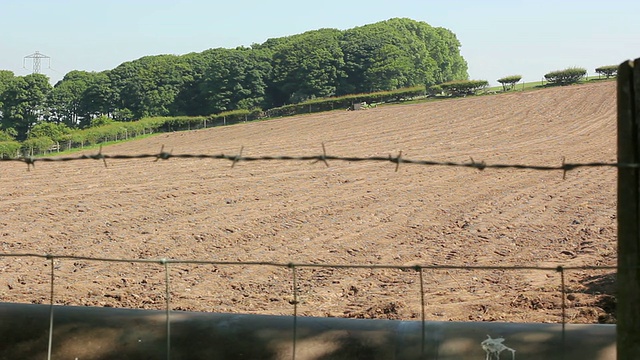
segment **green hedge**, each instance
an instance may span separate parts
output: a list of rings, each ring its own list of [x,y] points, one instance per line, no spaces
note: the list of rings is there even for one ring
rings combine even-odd
[[[17,156],[20,149],[21,149],[22,145],[20,142],[16,141],[0,141],[0,158],[13,158]]]
[[[203,116],[192,117],[184,116],[179,117],[165,117],[155,118],[157,122],[162,124],[160,127],[152,126],[149,127],[157,130],[161,128],[167,131],[174,131],[189,130],[201,128],[206,126],[206,122],[207,118]]]
[[[29,138],[22,143],[22,149],[30,156],[46,153],[55,143],[51,138],[45,136],[41,137]]]
[[[503,88],[503,91],[508,91],[514,89],[516,84],[522,79],[522,75],[511,75],[498,79],[497,81],[502,84]]]
[[[553,71],[546,74],[544,76],[547,81],[552,84],[563,85],[569,84],[576,83],[584,78],[587,72],[584,68],[573,67],[562,70]]]
[[[219,114],[211,115],[208,118],[211,124],[210,126],[228,125],[260,119],[265,117],[265,113],[260,109],[256,109],[250,110],[243,109],[241,110],[237,110],[225,112]]]
[[[614,77],[612,76],[617,76],[618,66],[619,65],[608,65],[606,66],[602,66],[595,69],[596,73],[603,75],[607,78]]]
[[[453,81],[440,84],[439,85],[446,94],[452,96],[461,96],[472,95],[476,94],[480,90],[486,88],[488,85],[488,81],[484,80],[460,80],[456,81]]]
[[[368,103],[375,103],[398,102],[418,97],[425,96],[425,88],[422,86],[416,87],[362,94],[355,94],[338,97],[324,98],[320,98],[306,101],[302,103],[287,105],[265,111],[265,117],[278,117],[334,110],[340,109],[344,110],[349,108],[355,103],[367,102]]]
[[[167,120],[173,118],[146,118],[133,122],[119,122],[113,121],[101,126],[87,128],[73,131],[66,136],[65,140],[68,148],[83,147],[86,145],[93,145],[104,142],[121,140],[142,135],[158,132],[165,124]]]

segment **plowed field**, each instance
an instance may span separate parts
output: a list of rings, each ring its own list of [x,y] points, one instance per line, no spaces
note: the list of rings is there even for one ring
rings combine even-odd
[[[567,172],[565,180],[562,171],[463,168],[402,164],[396,172],[394,163],[366,161],[330,161],[328,168],[321,162],[275,160],[232,163],[226,160],[174,159],[155,162],[151,159],[109,160],[106,165],[92,160],[36,164],[35,170],[17,162],[0,162],[0,252],[69,255],[125,259],[167,259],[360,265],[543,266],[616,265],[616,169],[581,168]],[[616,161],[616,114],[614,81],[534,91],[382,107],[360,111],[338,111],[185,132],[168,133],[102,148],[105,154],[157,153],[163,145],[174,154],[238,154],[249,156],[321,154],[323,142],[329,155],[349,157],[396,156],[401,150],[404,159],[544,165],[560,165],[564,156],[568,162]],[[428,320],[446,320],[559,322],[561,314],[560,273],[540,270],[474,270],[439,269],[422,272],[426,315]],[[413,270],[322,268],[298,268],[299,315],[419,320],[421,305],[419,273]],[[171,308],[181,310],[292,315],[292,269],[268,266],[171,264]],[[165,302],[164,265],[118,262],[55,259],[55,304],[163,309]],[[577,324],[612,321],[614,270],[566,271],[568,320]],[[0,257],[0,302],[49,303],[50,260],[30,257]]]

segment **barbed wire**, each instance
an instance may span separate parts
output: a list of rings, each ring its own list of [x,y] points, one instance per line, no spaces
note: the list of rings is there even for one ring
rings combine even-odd
[[[232,169],[238,162],[279,161],[310,161],[314,164],[320,162],[324,163],[328,167],[330,161],[359,162],[389,162],[395,164],[395,171],[398,171],[400,164],[406,164],[428,166],[471,168],[479,170],[492,169],[508,169],[546,171],[562,171],[564,179],[567,172],[580,168],[624,168],[633,169],[640,168],[640,163],[596,162],[573,163],[566,162],[566,158],[562,156],[560,165],[536,165],[512,163],[499,163],[491,164],[484,161],[477,162],[470,156],[468,162],[439,161],[433,160],[404,158],[401,151],[395,156],[391,155],[385,156],[369,156],[361,157],[328,155],[324,144],[322,144],[323,154],[294,156],[287,155],[263,156],[242,156],[243,146],[237,155],[217,154],[176,154],[164,151],[164,145],[158,153],[134,154],[104,154],[101,147],[98,153],[73,156],[47,157],[32,157],[0,158],[0,162],[18,161],[27,164],[27,170],[35,167],[36,162],[64,162],[84,160],[101,160],[107,168],[107,160],[155,159],[154,161],[174,159],[200,159],[223,160],[232,162]]]

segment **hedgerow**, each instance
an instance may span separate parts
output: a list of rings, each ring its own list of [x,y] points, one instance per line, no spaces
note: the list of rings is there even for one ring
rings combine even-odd
[[[27,139],[22,143],[22,149],[30,156],[37,154],[45,153],[48,150],[54,145],[54,141],[51,138],[44,136],[40,137],[35,137]]]
[[[9,141],[0,141],[0,158],[11,158],[15,157],[18,153],[22,145],[20,142],[11,140]]]
[[[576,83],[584,78],[587,72],[585,68],[573,67],[562,70],[553,71],[546,74],[544,76],[547,81],[552,84],[563,85],[569,84]]]
[[[295,104],[270,109],[265,112],[265,117],[277,117],[333,110],[338,109],[348,109],[352,104],[364,102],[371,103],[380,103],[400,101],[425,95],[425,89],[422,85],[417,87],[413,87],[388,91],[383,91],[370,93],[346,95],[346,96],[323,98],[318,98]]]
[[[602,66],[595,69],[596,73],[603,75],[607,78],[609,78],[613,76],[617,76],[618,66],[619,65],[608,65],[606,66]]]
[[[472,95],[476,94],[480,90],[486,88],[488,85],[488,81],[484,80],[461,80],[457,81],[453,81],[440,84],[439,85],[447,95],[456,96],[461,96]]]

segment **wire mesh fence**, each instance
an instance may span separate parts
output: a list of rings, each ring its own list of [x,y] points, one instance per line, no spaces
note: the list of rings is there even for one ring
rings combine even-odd
[[[337,292],[321,282],[332,282],[327,272],[347,270],[372,271],[393,271],[387,275],[393,282],[388,286],[403,286],[404,290],[419,304],[419,313],[414,316],[423,323],[422,338],[426,340],[425,331],[428,310],[430,311],[428,287],[432,285],[435,279],[433,274],[439,272],[462,271],[481,276],[483,272],[493,272],[504,273],[526,271],[539,271],[548,276],[560,303],[545,310],[558,312],[564,335],[564,326],[572,321],[567,301],[570,290],[566,280],[568,273],[590,270],[605,271],[613,271],[617,268],[613,266],[560,266],[552,267],[530,266],[473,266],[419,265],[403,266],[388,264],[331,264],[258,262],[244,261],[221,261],[166,259],[126,259],[89,257],[68,255],[16,253],[17,254],[0,254],[0,258],[39,259],[45,261],[50,272],[41,276],[48,277],[48,292],[43,286],[37,290],[48,294],[41,294],[42,303],[50,303],[49,330],[49,358],[50,358],[55,320],[55,306],[65,287],[74,282],[62,269],[71,264],[114,263],[119,267],[141,265],[155,267],[162,275],[162,283],[157,280],[146,295],[162,302],[165,314],[167,360],[171,358],[171,337],[172,311],[178,310],[172,304],[172,299],[176,294],[188,292],[188,287],[181,281],[176,279],[176,274],[181,266],[213,266],[221,268],[232,267],[252,268],[259,272],[268,267],[281,270],[286,274],[289,291],[283,294],[287,301],[290,315],[293,316],[291,345],[294,360],[297,346],[296,321],[307,306],[331,306],[336,304],[318,304],[315,300],[322,299],[321,293],[335,296]],[[359,314],[342,313],[344,317],[374,318],[394,312],[394,306],[391,302],[388,307],[379,309],[355,309]],[[514,305],[547,307],[544,303],[536,305],[535,299],[522,298],[517,292],[512,294]],[[459,291],[475,291],[462,285],[458,283]],[[354,286],[348,290],[355,296],[359,290]],[[480,305],[480,311],[489,311],[486,305]],[[313,277],[320,278],[320,282],[308,282]],[[332,297],[328,296],[323,300],[332,303]],[[225,300],[231,302],[238,300],[234,298]],[[334,279],[342,278],[338,273]],[[326,314],[332,314],[330,308]],[[377,296],[373,293],[367,296]],[[424,341],[422,351],[424,356]]]

